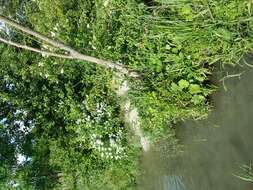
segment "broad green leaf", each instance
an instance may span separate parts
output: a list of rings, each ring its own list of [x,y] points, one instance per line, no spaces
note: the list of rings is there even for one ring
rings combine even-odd
[[[189,89],[190,93],[192,94],[196,94],[201,92],[200,86],[197,84],[190,84]]]
[[[189,86],[189,82],[183,79],[181,79],[178,83],[180,89],[184,89],[188,87]]]

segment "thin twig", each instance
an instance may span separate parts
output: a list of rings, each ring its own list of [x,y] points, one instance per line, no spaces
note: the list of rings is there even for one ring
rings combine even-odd
[[[228,74],[226,75],[228,76],[226,76],[219,80],[222,81],[223,81],[227,79],[236,77],[240,78],[242,74],[244,74],[245,71],[242,72],[237,74],[230,74],[232,75]]]

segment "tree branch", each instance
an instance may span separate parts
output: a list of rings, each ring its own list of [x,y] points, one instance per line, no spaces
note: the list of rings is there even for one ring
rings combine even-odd
[[[29,28],[23,26],[18,23],[13,21],[6,17],[2,15],[0,15],[0,21],[4,22],[9,25],[15,28],[20,30],[25,33],[29,34],[43,41],[44,42],[49,44],[57,48],[59,48],[68,52],[69,52],[69,55],[58,54],[50,52],[46,52],[38,49],[23,45],[10,41],[6,40],[2,38],[1,39],[2,42],[20,48],[29,50],[35,52],[51,56],[70,59],[76,59],[90,62],[95,63],[99,65],[101,65],[107,68],[115,69],[121,73],[135,78],[139,77],[139,74],[135,72],[129,70],[123,66],[117,63],[107,61],[90,56],[85,55],[77,51],[61,42],[52,39],[38,32],[34,31]]]
[[[9,40],[3,39],[5,38],[0,37],[0,41],[9,45],[14,46],[19,48],[24,49],[38,53],[42,54],[43,55],[51,56],[56,57],[68,59],[73,59],[73,57],[68,55],[54,53],[46,51],[41,50],[36,48],[33,48],[29,46],[23,45]]]
[[[39,39],[57,48],[59,48],[69,52],[74,51],[76,51],[67,46],[61,42],[59,42],[55,40],[51,39],[44,35],[38,32],[34,31],[27,27],[25,27],[14,21],[13,21],[6,17],[2,15],[0,15],[0,20],[5,23],[13,27],[22,31],[23,32],[31,35],[38,38]]]

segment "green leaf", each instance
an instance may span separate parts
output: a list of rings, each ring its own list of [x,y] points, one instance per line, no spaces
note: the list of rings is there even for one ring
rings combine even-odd
[[[230,41],[232,39],[232,35],[230,31],[226,29],[222,28],[218,28],[220,29],[217,29],[216,34],[217,36],[227,41]]]
[[[201,82],[202,82],[206,79],[204,77],[200,76],[196,76],[195,79]]]
[[[166,50],[170,50],[171,48],[171,47],[168,43],[165,47]]]
[[[177,54],[178,53],[178,49],[177,48],[173,48],[171,49],[172,53]]]
[[[186,20],[188,21],[192,21],[193,19],[193,14],[191,6],[188,5],[184,6],[181,10],[181,14],[184,15]]]
[[[183,15],[187,15],[192,14],[192,10],[190,6],[188,5],[184,6],[181,10]]]
[[[201,95],[195,95],[191,98],[193,99],[191,100],[195,105],[203,103],[203,102],[205,99],[205,97]]]
[[[181,79],[178,83],[179,87],[181,90],[187,88],[189,86],[189,82],[183,79]]]
[[[189,89],[190,93],[192,94],[196,94],[201,92],[200,86],[197,84],[190,84]]]
[[[178,85],[173,82],[171,85],[171,90],[174,91],[178,91],[179,87],[177,86]]]

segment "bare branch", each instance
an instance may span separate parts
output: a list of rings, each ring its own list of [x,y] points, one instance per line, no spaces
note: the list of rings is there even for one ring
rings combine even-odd
[[[0,21],[1,21],[13,27],[33,36],[36,37],[41,40],[57,48],[59,48],[69,52],[74,51],[76,51],[67,46],[61,42],[59,42],[55,40],[51,39],[44,35],[38,32],[34,31],[27,27],[25,27],[14,21],[13,21],[6,17],[2,15],[0,15]]]
[[[11,20],[2,15],[0,15],[0,21],[4,22],[9,25],[24,32],[25,33],[29,34],[43,41],[44,42],[49,44],[57,48],[59,48],[68,52],[69,52],[69,55],[58,54],[50,52],[46,52],[38,49],[23,45],[10,41],[1,38],[1,41],[10,45],[20,48],[29,50],[35,52],[51,56],[70,59],[76,59],[90,62],[95,63],[99,65],[101,65],[107,68],[115,69],[121,73],[131,77],[135,78],[139,77],[139,74],[135,72],[129,70],[123,66],[117,63],[107,61],[90,56],[85,55],[77,51],[61,42],[52,39],[38,32],[34,31],[29,28],[23,26],[18,23]]]
[[[2,42],[10,45],[13,46],[23,49],[24,49],[38,53],[42,54],[43,55],[51,56],[56,57],[68,59],[73,59],[73,57],[68,55],[54,53],[46,51],[41,50],[36,48],[33,48],[29,46],[23,45],[9,40],[3,39],[5,38],[0,37],[0,41]]]

